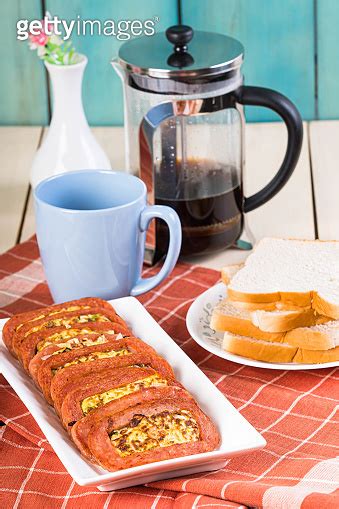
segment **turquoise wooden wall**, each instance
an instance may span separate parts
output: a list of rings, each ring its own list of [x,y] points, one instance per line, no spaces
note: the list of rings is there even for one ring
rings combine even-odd
[[[84,19],[145,19],[158,16],[157,32],[180,21],[199,29],[222,32],[240,39],[243,43],[246,51],[244,69],[246,83],[274,88],[285,94],[295,102],[305,119],[326,118],[339,118],[339,101],[338,97],[339,65],[338,51],[339,43],[339,1],[335,0],[0,0],[0,35],[1,78],[0,85],[0,124],[45,124],[49,122],[50,111],[47,76],[42,62],[28,48],[27,42],[16,41],[16,21],[23,18],[40,19],[46,9],[64,19],[76,19],[77,15]],[[78,51],[86,54],[89,59],[84,81],[83,96],[86,113],[92,125],[122,125],[122,91],[119,79],[109,64],[121,43],[114,38],[100,36],[75,37],[71,38]],[[247,108],[246,117],[252,121],[275,120],[275,115],[267,109]]]

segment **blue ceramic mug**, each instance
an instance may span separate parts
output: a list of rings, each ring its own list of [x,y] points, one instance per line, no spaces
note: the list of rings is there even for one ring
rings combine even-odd
[[[146,206],[146,186],[139,178],[120,172],[93,170],[85,170],[65,173],[45,179],[34,190],[37,238],[48,284],[55,302],[59,302],[89,296],[96,296],[107,300],[129,295],[136,296],[152,289],[168,276],[174,267],[180,251],[181,243],[181,227],[179,218],[174,210],[165,206]],[[167,256],[161,269],[157,275],[146,279],[140,278],[144,255],[146,230],[152,218],[159,218],[165,221],[169,227],[170,239]]]

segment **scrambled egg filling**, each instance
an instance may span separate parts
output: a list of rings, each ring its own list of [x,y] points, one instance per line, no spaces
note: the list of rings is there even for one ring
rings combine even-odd
[[[63,318],[55,319],[50,320],[38,326],[34,327],[27,332],[24,337],[26,337],[31,334],[37,332],[41,330],[60,326],[64,326],[66,328],[71,328],[71,325],[77,323],[102,322],[109,322],[110,320],[106,316],[99,314],[84,314],[82,315],[75,316],[67,319]]]
[[[167,380],[161,378],[158,374],[155,374],[150,376],[143,379],[132,382],[124,386],[114,388],[105,392],[88,397],[84,399],[81,403],[81,408],[84,415],[87,415],[91,411],[95,409],[100,406],[102,406],[113,400],[126,396],[143,388],[167,386]]]
[[[23,323],[18,325],[15,330],[18,331],[24,324],[33,322],[42,319],[46,317],[52,316],[59,313],[64,312],[69,312],[76,311],[82,309],[88,309],[91,307],[89,306],[71,306],[67,308],[64,308],[51,312],[46,315],[43,314],[34,318]]]
[[[55,369],[52,369],[52,373],[54,374],[60,370],[68,367],[82,363],[91,362],[100,359],[110,358],[120,356],[127,355],[130,353],[128,349],[124,348],[117,350],[113,350],[105,352],[94,352],[86,356],[85,355],[67,363],[66,364]]]
[[[160,447],[167,447],[178,444],[198,441],[200,437],[199,427],[197,422],[189,411],[181,410],[173,413],[166,411],[162,412],[156,415],[148,416],[140,414],[136,414],[127,426],[121,428],[113,431],[109,436],[112,444],[118,452],[119,456],[124,457],[135,453],[139,453],[151,450]]]
[[[69,346],[77,344],[80,346],[92,346],[92,344],[101,344],[106,342],[105,335],[110,335],[114,335],[116,331],[112,330],[105,331],[106,334],[99,337],[94,340],[86,339],[82,339],[78,336],[98,334],[98,332],[94,330],[88,329],[66,329],[66,330],[59,332],[47,337],[45,340],[39,342],[37,346],[37,351],[40,351],[46,347],[60,342],[61,347],[65,346]],[[121,334],[121,338],[116,337],[121,340],[122,336]]]
[[[41,358],[45,360],[52,356],[71,351],[74,349],[85,347],[93,346],[103,344],[109,341],[109,338],[106,338],[105,335],[101,335],[94,340],[86,337],[82,339],[77,337],[71,339],[63,343],[58,343],[54,346],[58,346],[58,349],[52,353]],[[123,338],[123,334],[117,334],[115,340],[119,340]]]

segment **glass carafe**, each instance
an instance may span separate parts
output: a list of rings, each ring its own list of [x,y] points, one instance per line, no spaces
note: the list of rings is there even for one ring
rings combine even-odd
[[[293,171],[299,156],[302,139],[302,122],[294,105],[286,98],[277,92],[264,88],[244,86],[241,65],[243,58],[243,48],[239,42],[223,35],[200,32],[195,33],[188,27],[179,26],[169,28],[166,34],[156,34],[151,42],[143,37],[124,44],[120,49],[119,56],[113,63],[124,82],[126,161],[126,167],[143,179],[147,186],[149,202],[161,205],[169,205],[177,211],[181,220],[183,241],[181,255],[206,253],[222,249],[235,244],[241,235],[243,227],[243,214],[263,204],[280,190]],[[278,112],[287,125],[289,137],[285,158],[277,174],[265,188],[250,198],[243,198],[242,182],[244,165],[244,150],[243,143],[244,123],[243,104],[253,104],[269,107]],[[166,227],[159,222],[147,242],[157,258],[167,250],[168,236]],[[174,52],[169,44],[174,44]]]

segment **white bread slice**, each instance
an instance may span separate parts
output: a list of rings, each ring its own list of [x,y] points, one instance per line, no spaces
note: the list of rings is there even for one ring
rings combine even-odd
[[[243,263],[239,264],[231,264],[226,266],[221,269],[221,276],[222,282],[223,282],[227,285],[228,285],[234,275],[243,267]]]
[[[339,321],[332,321],[324,324],[317,325],[310,327],[300,327],[286,333],[285,340],[288,344],[295,346],[304,346],[309,350],[327,350],[339,347]]]
[[[304,348],[308,350],[324,350],[331,349],[339,345],[339,321],[334,321],[307,327],[299,327],[286,332],[274,333],[261,330],[252,323],[251,318],[251,313],[245,310],[241,310],[236,307],[229,300],[225,299],[217,304],[213,311],[210,325],[212,329],[221,332],[229,332],[236,335],[249,337],[268,342],[284,343],[294,347]],[[318,316],[317,320],[322,320],[326,317]]]
[[[305,307],[292,310],[282,310],[270,311],[258,310],[250,312],[251,322],[257,327],[263,331],[270,332],[285,332],[300,327],[309,327],[320,323],[324,323],[330,321],[330,318],[318,314],[310,307]]]
[[[307,363],[314,364],[319,364],[329,362],[339,362],[339,347],[337,347],[327,350],[308,350],[299,348],[296,354],[293,359],[293,362],[303,364]]]
[[[339,347],[323,351],[312,351],[295,347],[287,344],[279,344],[251,338],[226,332],[222,344],[223,349],[231,353],[256,360],[267,362],[288,363],[311,363],[318,364],[326,362],[334,362],[339,361]]]
[[[297,306],[280,301],[264,303],[257,303],[238,301],[233,300],[229,299],[234,306],[240,309],[244,310],[253,311],[262,310],[266,311],[285,310],[290,311],[294,310],[298,311],[311,308],[311,306]]]
[[[318,313],[335,319],[339,318],[339,242],[314,241],[285,239],[266,238],[259,242],[254,252],[247,259],[243,267],[232,277],[228,287],[229,297],[233,300],[257,303],[266,303],[279,301],[298,306],[306,306],[311,305]]]
[[[278,301],[263,303],[256,303],[241,301],[236,301],[232,301],[233,305],[241,309],[244,309],[252,311],[261,310],[271,311],[279,309],[280,310],[300,310],[300,306],[296,306],[282,301]],[[229,285],[233,276],[244,266],[244,262],[239,264],[231,264],[226,266],[221,269],[221,279],[224,284]],[[305,306],[309,308],[311,306]]]
[[[241,328],[242,335],[249,336],[270,341],[281,340],[280,336],[278,335],[296,327],[306,327],[325,322],[330,319],[316,315],[312,308],[298,308],[298,310],[286,311],[282,311],[278,310],[274,311],[248,311],[235,306],[232,301],[225,299],[217,304],[213,311],[211,321],[211,328],[218,331],[227,331],[239,333]],[[267,333],[274,334],[271,338]]]
[[[287,363],[292,362],[293,358],[299,348],[285,344],[281,344],[260,340],[245,336],[225,332],[222,347],[225,350],[231,353],[256,360],[271,362],[282,362]]]
[[[252,323],[250,314],[248,311],[239,309],[226,299],[224,299],[217,304],[213,310],[210,325],[211,329],[221,332],[229,331],[233,333],[265,340],[268,341],[274,341],[278,342],[283,341],[284,337],[282,333],[277,334],[265,332],[261,330]]]

